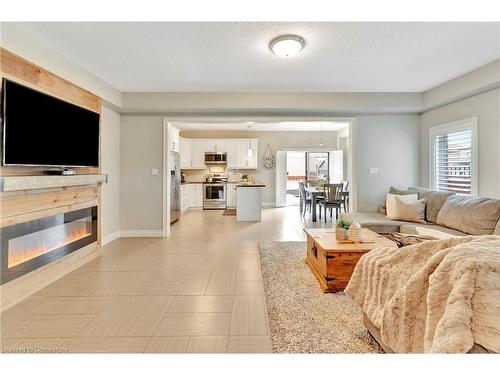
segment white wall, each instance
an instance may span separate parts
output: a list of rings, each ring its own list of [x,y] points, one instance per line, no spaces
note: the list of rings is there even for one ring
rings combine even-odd
[[[424,108],[431,109],[437,106],[448,104],[458,100],[463,99],[467,96],[478,94],[482,91],[491,89],[495,87],[500,87],[500,58],[490,63],[447,82],[442,84],[423,93]]]
[[[119,236],[120,184],[120,114],[106,106],[102,106],[101,121],[102,131],[101,129],[102,138],[101,169],[103,174],[108,174],[108,183],[102,185],[101,196],[102,238],[102,243],[104,244],[111,241]]]
[[[355,154],[355,161],[357,180],[357,212],[375,212],[379,204],[383,201],[388,189],[392,185],[398,187],[405,188],[410,185],[414,185],[418,182],[419,162],[419,115],[371,115],[369,116],[357,116],[357,140]],[[378,168],[378,174],[369,174],[369,168]]]
[[[249,137],[259,139],[258,150],[258,169],[245,171],[252,175],[258,175],[261,182],[267,185],[263,190],[262,195],[262,200],[265,205],[275,205],[275,178],[276,174],[275,170],[268,170],[263,167],[262,162],[267,144],[269,144],[275,157],[277,150],[292,149],[299,149],[319,148],[321,137],[320,132],[219,132],[215,131],[211,132],[181,132],[182,136],[193,138],[228,138]],[[336,132],[324,132],[323,141],[324,149],[336,149],[337,142],[336,139]],[[203,171],[198,173],[202,175],[207,172]]]
[[[500,89],[495,89],[422,114],[420,122],[420,185],[429,186],[429,128],[433,126],[477,116],[478,120],[478,187],[477,191],[479,196],[483,196],[495,198],[500,198]]]
[[[134,233],[138,236],[161,235],[163,215],[162,210],[163,199],[162,190],[162,171],[163,165],[162,150],[163,125],[161,116],[121,116],[120,147],[120,231],[125,235],[130,235]],[[158,169],[158,175],[152,175],[151,170],[154,168]]]
[[[121,93],[111,86],[66,57],[42,42],[33,35],[26,32],[15,24],[1,22],[1,46],[6,49],[31,62],[42,67],[59,76],[103,98],[106,104],[102,104],[101,123],[102,128],[101,151],[101,165],[102,173],[108,173],[109,183],[102,185],[101,199],[102,241],[105,242],[115,237],[119,228],[119,202],[120,180],[119,152],[120,136],[120,116],[112,107],[121,106]]]
[[[2,22],[0,26],[1,28],[1,36],[0,41],[2,47],[19,56],[50,71],[51,72],[91,92],[117,107],[121,106],[121,92],[91,73],[75,62],[69,59],[43,42],[34,35],[26,31],[14,23],[6,22]]]

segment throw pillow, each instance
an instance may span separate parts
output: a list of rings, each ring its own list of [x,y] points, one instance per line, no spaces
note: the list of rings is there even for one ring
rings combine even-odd
[[[392,215],[386,217],[392,220],[398,220],[414,222],[421,223],[426,223],[425,218],[425,198],[414,202],[407,198],[408,196],[394,196],[394,208],[395,208],[394,212],[391,212]]]
[[[396,203],[397,205],[397,198],[403,202],[406,203],[413,203],[417,202],[418,198],[417,194],[403,195],[397,195],[388,193],[386,199],[386,217],[389,219],[395,220],[394,217],[398,216]]]
[[[448,197],[455,194],[454,192],[434,191],[423,188],[417,187],[409,187],[408,190],[413,190],[418,192],[418,199],[427,198],[426,207],[426,221],[428,222],[437,223],[438,214]]]
[[[399,195],[410,195],[418,193],[416,192],[418,191],[411,189],[413,188],[407,188],[409,189],[405,190],[398,189],[392,186],[390,186],[388,193],[388,194]],[[377,211],[379,213],[385,215],[387,214],[386,204],[386,200],[385,200],[378,206]]]

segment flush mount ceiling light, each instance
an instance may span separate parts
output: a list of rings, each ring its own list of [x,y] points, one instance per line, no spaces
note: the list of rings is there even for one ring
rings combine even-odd
[[[299,36],[295,35],[284,35],[276,38],[271,41],[269,46],[273,53],[279,57],[284,58],[289,58],[293,57],[299,53],[303,48],[305,43],[304,39]]]

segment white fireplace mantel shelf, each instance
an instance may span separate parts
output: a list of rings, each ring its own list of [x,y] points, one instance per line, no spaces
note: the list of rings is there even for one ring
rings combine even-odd
[[[107,174],[85,174],[80,175],[58,176],[49,175],[33,176],[0,176],[0,192],[18,191],[25,190],[43,189],[61,187],[85,185],[93,185],[107,183]]]

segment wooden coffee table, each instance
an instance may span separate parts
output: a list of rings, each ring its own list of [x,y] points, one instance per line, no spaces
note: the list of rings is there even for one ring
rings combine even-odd
[[[305,260],[318,280],[321,288],[325,292],[336,292],[344,290],[350,279],[356,265],[361,256],[373,249],[379,247],[388,247],[397,248],[396,243],[376,233],[365,228],[362,228],[362,242],[358,243],[347,243],[344,241],[337,241],[335,234],[335,228],[310,228],[304,230],[307,235],[307,255]]]

